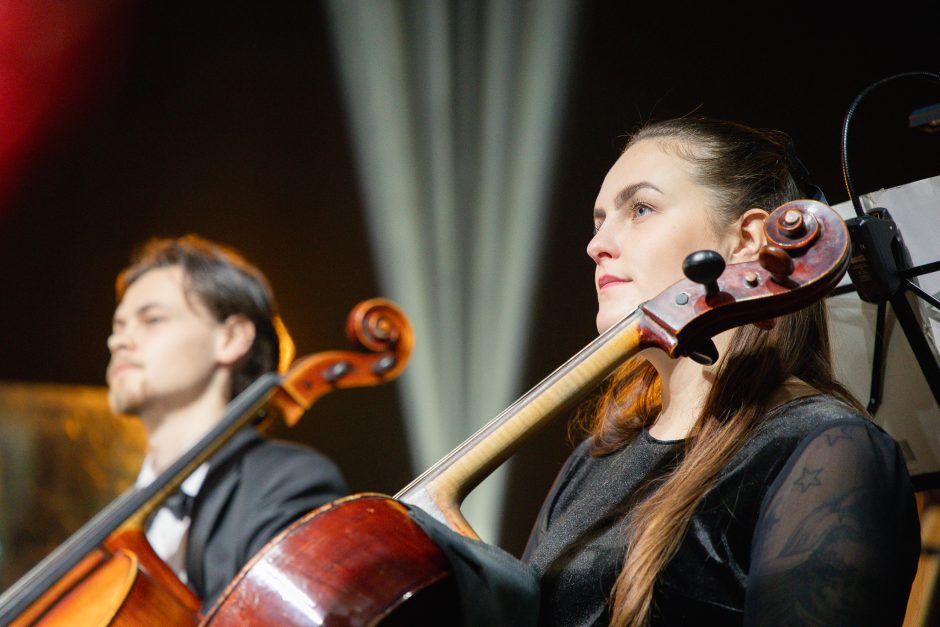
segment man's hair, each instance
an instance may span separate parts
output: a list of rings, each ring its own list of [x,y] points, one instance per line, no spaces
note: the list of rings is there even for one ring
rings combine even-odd
[[[178,238],[154,238],[146,242],[132,255],[131,264],[120,273],[116,280],[116,296],[119,304],[130,285],[150,270],[167,267],[181,267],[184,273],[184,289],[187,299],[194,295],[220,323],[232,315],[243,315],[255,325],[255,336],[252,346],[244,358],[233,371],[231,397],[236,396],[261,375],[277,369],[281,352],[279,340],[277,311],[272,290],[264,274],[233,249],[191,234]]]

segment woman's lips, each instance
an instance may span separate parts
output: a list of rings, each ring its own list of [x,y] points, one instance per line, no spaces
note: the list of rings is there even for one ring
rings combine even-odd
[[[624,278],[611,275],[603,275],[597,280],[598,289],[602,289],[609,285],[616,284],[627,283],[631,281],[631,279]]]

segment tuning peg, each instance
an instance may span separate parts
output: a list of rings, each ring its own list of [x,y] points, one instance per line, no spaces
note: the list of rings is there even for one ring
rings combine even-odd
[[[771,318],[771,319],[762,320],[751,323],[756,327],[762,330],[768,331],[773,329],[776,325],[776,319]]]
[[[770,273],[773,280],[778,283],[782,284],[787,282],[787,277],[793,273],[794,269],[793,261],[789,254],[783,249],[771,244],[767,244],[760,249],[758,257],[759,264]]]
[[[712,295],[718,292],[717,280],[725,269],[725,261],[719,253],[711,250],[702,250],[691,253],[684,259],[682,268],[686,277],[695,282],[705,286],[706,296]]]
[[[702,365],[708,366],[717,362],[719,355],[717,348],[711,339],[707,339],[695,346],[687,352],[687,356],[694,361]]]

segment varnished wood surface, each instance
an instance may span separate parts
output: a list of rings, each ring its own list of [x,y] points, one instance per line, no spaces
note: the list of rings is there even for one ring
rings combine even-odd
[[[66,594],[56,600],[55,604],[35,622],[24,615],[14,625],[31,624],[46,627],[78,627],[160,625],[196,625],[196,613],[191,609],[184,606],[174,597],[140,570],[136,555],[130,552],[120,551],[106,559],[101,561]]]
[[[542,427],[566,412],[589,391],[595,387],[626,359],[644,345],[639,312],[635,313],[599,337],[435,465],[397,494],[395,498],[421,508],[459,533],[472,538],[477,536],[460,512],[459,507],[466,495],[497,467],[503,463],[530,437]]]
[[[442,553],[410,518],[406,510],[400,503],[381,495],[362,495],[340,500],[310,513],[283,532],[258,553],[226,590],[203,623],[215,627],[251,624],[306,625],[370,625],[385,617],[411,597],[449,577],[449,566]]]

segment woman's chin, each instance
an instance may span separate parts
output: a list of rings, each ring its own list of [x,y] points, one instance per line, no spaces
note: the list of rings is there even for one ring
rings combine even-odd
[[[618,307],[600,307],[596,319],[596,325],[600,335],[612,327],[634,311],[635,307],[628,308],[624,306]]]
[[[618,321],[622,319],[622,316],[619,317],[604,313],[599,313],[596,318],[596,323],[598,334],[602,334],[615,325]]]

